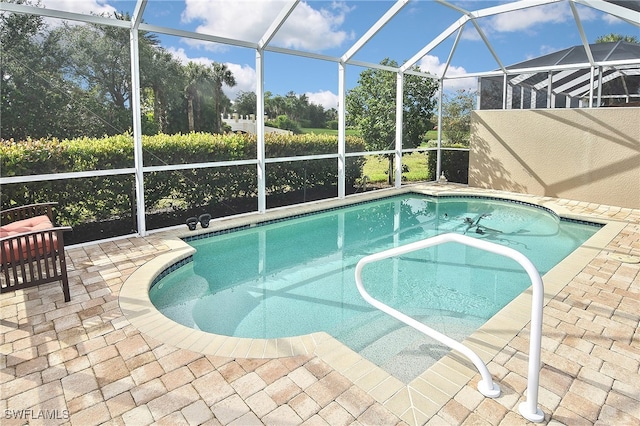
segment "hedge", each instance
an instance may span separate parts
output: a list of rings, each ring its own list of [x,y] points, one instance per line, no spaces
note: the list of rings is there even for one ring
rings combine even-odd
[[[3,185],[0,201],[3,209],[26,204],[47,201],[59,201],[58,222],[70,225],[92,221],[99,221],[121,216],[135,217],[135,181],[131,174],[115,176],[105,176]],[[48,139],[18,141],[0,141],[0,162],[3,177],[128,168],[134,167],[133,140],[129,134],[95,139],[83,138],[70,140]],[[144,173],[146,211],[165,208],[169,199],[173,209],[189,209],[208,204],[257,195],[256,165],[206,168]],[[143,157],[145,166],[230,161],[256,158],[256,136],[241,134],[226,134],[190,133],[188,134],[143,136]],[[267,193],[283,193],[337,185],[337,159],[271,163],[266,165]],[[330,135],[269,135],[265,136],[265,153],[268,158],[337,153],[337,137]],[[361,176],[364,159],[349,162],[345,172],[347,185],[351,185]],[[360,137],[347,136],[348,151],[364,151],[364,142]]]
[[[468,174],[469,152],[465,150],[447,150],[446,148],[442,150],[441,165],[441,169],[448,181],[457,183],[466,184],[468,183]],[[431,179],[436,180],[439,178],[435,175],[437,163],[437,151],[429,151],[428,160],[428,166],[431,173]],[[462,145],[455,145],[454,148],[466,148]]]

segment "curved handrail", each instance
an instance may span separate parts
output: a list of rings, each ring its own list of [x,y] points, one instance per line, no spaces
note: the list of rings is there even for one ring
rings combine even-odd
[[[478,384],[478,390],[485,396],[495,398],[500,395],[500,387],[494,383],[486,365],[478,355],[466,346],[383,303],[374,298],[366,291],[362,282],[362,271],[365,265],[370,263],[448,242],[455,242],[490,252],[513,259],[523,267],[531,279],[533,290],[529,364],[528,369],[528,388],[526,401],[520,404],[519,411],[526,419],[535,422],[541,422],[544,418],[544,413],[537,407],[538,392],[541,338],[543,297],[544,292],[542,280],[536,268],[528,258],[514,249],[486,241],[455,233],[447,233],[366,256],[357,263],[355,273],[356,284],[359,292],[366,301],[378,309],[448,346],[466,356],[472,361],[482,376],[482,380]]]

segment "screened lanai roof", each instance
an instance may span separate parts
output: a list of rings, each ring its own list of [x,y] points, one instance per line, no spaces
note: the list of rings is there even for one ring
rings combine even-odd
[[[132,128],[135,160],[134,168],[102,172],[107,173],[135,173],[138,233],[145,235],[144,172],[163,170],[165,166],[145,166],[142,158],[141,99],[138,37],[140,30],[162,38],[163,48],[168,41],[179,43],[170,53],[175,55],[185,46],[206,46],[187,60],[219,45],[244,54],[243,64],[248,64],[254,76],[252,90],[256,91],[257,158],[249,160],[257,165],[258,212],[266,212],[266,199],[264,133],[264,94],[270,90],[264,67],[294,57],[314,62],[308,69],[280,70],[267,76],[273,80],[288,82],[286,70],[306,79],[305,83],[331,75],[337,104],[339,129],[337,158],[345,165],[345,108],[348,83],[347,67],[378,68],[398,73],[398,86],[403,84],[402,74],[408,73],[438,79],[446,91],[448,83],[469,77],[509,75],[513,71],[506,66],[529,56],[518,50],[521,44],[535,42],[541,47],[547,43],[556,46],[579,45],[586,56],[583,66],[591,73],[600,68],[622,72],[640,68],[640,56],[620,59],[615,55],[599,56],[599,46],[592,50],[589,40],[597,37],[603,22],[615,21],[620,34],[636,36],[640,30],[640,0],[490,0],[480,1],[458,0],[344,0],[331,2],[324,0],[80,0],[33,0],[26,4],[23,0],[0,0],[0,13],[28,14],[49,18],[59,24],[61,20],[115,27],[130,30]],[[551,41],[545,31],[518,31],[530,21],[554,23],[562,27]],[[564,72],[581,66],[550,62],[541,68],[521,69],[519,73]],[[326,5],[351,10],[351,14],[337,13],[329,23],[325,18]],[[345,169],[338,167],[338,197],[345,197]],[[56,179],[95,176],[94,170],[56,175]],[[398,67],[380,65],[383,59],[394,57],[399,61]],[[401,184],[401,161],[396,161],[396,186]],[[228,63],[217,51],[205,59]],[[18,182],[23,177],[0,177],[0,183]],[[402,120],[402,101],[396,103],[396,120]],[[437,59],[436,67],[427,70],[426,57]],[[338,65],[319,75],[311,73],[327,65]],[[400,131],[396,141],[396,153],[402,149],[402,136]],[[441,175],[439,155],[436,175]],[[181,164],[176,166],[183,169],[194,165]],[[330,28],[319,27],[313,19]],[[231,8],[235,15],[224,14]],[[504,31],[494,31],[498,24]],[[563,20],[553,14],[561,12]],[[512,44],[500,43],[508,38]],[[354,18],[346,25],[344,19]],[[331,37],[341,37],[337,43]]]
[[[616,5],[624,7],[637,12],[640,12],[640,3],[636,0],[605,0],[611,3],[616,4]]]
[[[340,50],[320,51],[308,47],[301,38],[292,42],[288,37],[291,29],[299,24],[293,22],[297,12],[305,8],[320,9],[325,2],[313,0],[285,0],[263,7],[267,2],[253,2],[254,7],[246,7],[242,15],[235,19],[251,24],[252,32],[235,33],[232,26],[220,27],[200,25],[186,29],[183,25],[167,26],[156,18],[163,10],[167,13],[181,13],[180,9],[170,6],[186,2],[159,0],[118,1],[113,4],[131,17],[131,22],[116,20],[113,16],[101,15],[83,10],[79,3],[54,0],[42,0],[43,8],[1,1],[0,10],[34,14],[61,19],[87,22],[138,29],[155,33],[201,41],[273,52],[365,67],[382,68],[380,60],[394,55],[394,51],[380,53],[378,58],[364,54],[372,39],[382,37],[393,38],[397,45],[412,46],[413,51],[395,71],[416,73],[411,68],[427,55],[437,54],[441,65],[437,71],[429,70],[429,76],[445,80],[489,74],[497,68],[503,73],[507,71],[511,53],[500,48],[495,36],[490,35],[493,17],[508,20],[518,12],[545,14],[540,8],[561,4],[570,5],[574,23],[567,26],[567,31],[578,35],[583,44],[569,51],[565,61],[577,54],[586,66],[640,66],[640,60],[635,49],[623,59],[617,59],[624,47],[617,47],[613,56],[601,55],[589,45],[585,27],[588,13],[595,12],[627,23],[635,34],[640,34],[640,0],[536,0],[502,1],[424,0],[370,1],[342,1],[345,7],[360,6],[359,13],[376,9],[368,21],[370,26],[354,30],[352,39],[341,45]],[[467,73],[460,73],[456,63],[461,60],[458,47],[464,40],[471,38],[483,41],[485,54],[493,59],[492,67],[483,69],[472,69]],[[429,10],[436,8],[449,10],[452,20],[442,22],[425,22],[424,34],[408,33],[398,24],[399,16],[412,14],[414,9]],[[215,15],[218,7],[224,7],[225,1],[202,1],[197,13]],[[562,69],[565,64],[551,61],[535,63],[555,69]],[[550,14],[544,17],[551,23],[557,18]],[[312,39],[313,35],[310,30],[305,36]],[[110,2],[96,2],[104,5]]]
[[[632,61],[636,59],[640,58],[640,44],[626,42],[624,41],[597,43],[588,45],[589,55],[583,45],[575,46],[515,64],[507,67],[508,70],[531,68],[552,68],[560,66],[589,66],[591,62],[595,63]]]
[[[619,80],[620,84],[616,85],[617,93],[611,94],[623,98],[631,96],[639,98],[640,67],[632,64],[640,57],[640,44],[622,41],[591,44],[587,46],[578,45],[506,67],[509,73],[508,84],[512,86],[524,86],[540,91],[546,91],[550,84],[554,93],[560,93],[575,98],[588,97],[592,87],[596,89],[607,86],[609,82]],[[629,62],[630,65],[595,67],[592,75],[592,64],[621,63]],[[555,70],[559,70],[553,73],[524,71],[522,70]]]

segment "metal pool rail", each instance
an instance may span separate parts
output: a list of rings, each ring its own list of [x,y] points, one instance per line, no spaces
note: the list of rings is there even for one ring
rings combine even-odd
[[[529,276],[533,287],[531,321],[527,392],[526,401],[519,405],[520,414],[529,421],[541,423],[544,419],[544,413],[537,407],[540,364],[543,298],[544,292],[542,280],[536,268],[528,258],[516,250],[490,242],[455,233],[447,233],[373,254],[363,258],[356,264],[355,278],[358,291],[369,304],[425,334],[461,353],[471,360],[481,374],[482,379],[478,384],[478,390],[487,397],[495,398],[500,395],[500,387],[494,383],[486,365],[478,355],[466,346],[385,304],[374,298],[365,290],[362,281],[362,270],[366,264],[449,242],[455,242],[513,259],[521,265]]]

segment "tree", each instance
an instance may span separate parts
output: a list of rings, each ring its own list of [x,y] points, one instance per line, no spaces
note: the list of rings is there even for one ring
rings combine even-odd
[[[330,108],[330,109],[325,111],[325,119],[328,121],[334,120],[337,121],[338,119],[338,112],[336,108]]]
[[[132,127],[131,115],[127,107],[130,103],[131,88],[129,34],[125,29],[100,26],[95,24],[79,26],[64,22],[62,26],[53,31],[60,40],[61,54],[68,59],[65,68],[65,74],[69,80],[79,87],[83,87],[95,97],[96,102],[111,105],[110,109],[104,117],[115,129],[111,133],[121,133]]]
[[[265,124],[270,127],[273,127],[285,130],[288,130],[295,134],[300,134],[301,130],[298,122],[292,120],[286,115],[279,115],[275,120],[266,122]]]
[[[619,41],[623,41],[631,43],[636,43],[636,44],[640,43],[640,39],[636,36],[623,35],[614,33],[609,34],[600,36],[595,40],[595,43],[615,42]]]
[[[274,96],[270,91],[266,91],[264,95],[264,101],[265,111],[268,117],[273,118],[285,114],[286,107],[285,104],[285,100],[282,96],[278,95]]]
[[[362,72],[358,81],[358,85],[347,94],[346,105],[348,124],[356,126],[364,138],[368,150],[391,150],[395,144],[396,94],[397,80],[396,73],[378,69],[369,69]],[[404,78],[403,111],[403,147],[417,147],[422,141],[422,137],[431,126],[430,120],[432,116],[435,103],[434,95],[437,89],[437,85],[434,80],[411,74],[406,74]],[[389,160],[389,184],[393,183],[393,154],[386,156]],[[397,67],[397,63],[387,58],[382,61],[381,65]]]
[[[30,15],[3,13],[0,16],[0,45],[2,49],[2,60],[0,64],[0,78],[1,114],[0,126],[1,134],[4,139],[14,138],[18,140],[31,135],[31,129],[37,129],[35,133],[41,136],[38,123],[42,120],[42,103],[38,106],[35,101],[40,98],[40,94],[49,92],[48,79],[41,74],[46,71],[41,62],[43,55],[43,46],[36,40],[44,38],[44,24],[41,17]]]
[[[265,112],[270,119],[277,117],[277,121],[282,122],[282,116],[286,116],[287,122],[291,123],[295,123],[296,127],[306,127],[325,128],[327,119],[324,109],[321,105],[311,104],[307,95],[303,94],[299,95],[290,90],[285,96],[278,95],[274,96],[268,90],[265,94]]]
[[[215,113],[214,126],[215,132],[221,133],[221,116],[223,103],[225,105],[230,105],[230,101],[223,92],[222,89],[223,84],[227,86],[232,87],[236,85],[236,82],[232,72],[228,68],[225,64],[217,63],[213,63],[211,66],[211,70],[213,82],[214,100],[214,109]]]
[[[111,130],[110,123],[102,118],[107,106],[96,101],[90,88],[82,87],[70,80],[64,71],[68,66],[70,59],[63,52],[58,34],[49,32],[42,18],[35,15],[4,13],[0,15],[0,44],[2,48],[2,61],[0,61],[0,90],[1,104],[0,135],[5,139],[23,140],[28,137],[37,138],[53,136],[60,137],[93,136],[105,134],[106,130]],[[30,3],[19,0],[19,4]]]
[[[449,144],[461,144],[469,147],[471,123],[471,114],[475,105],[475,92],[463,89],[455,91],[455,95],[445,94],[443,101],[442,131],[446,139]]]
[[[234,111],[241,115],[247,115],[256,114],[257,97],[255,92],[250,92],[240,91],[237,96],[233,104]]]
[[[52,31],[52,35],[57,41],[59,57],[65,59],[65,78],[92,96],[96,104],[106,106],[100,112],[102,120],[109,124],[108,134],[122,133],[131,128],[131,83],[130,38],[129,30],[118,27],[105,26],[96,24],[74,25],[64,22],[62,26]],[[142,88],[146,87],[153,73],[157,72],[152,63],[153,53],[159,43],[157,37],[149,33],[139,32],[140,67],[141,73],[140,79]],[[129,21],[131,17],[127,14],[114,13],[114,18]]]
[[[308,98],[306,94],[297,95],[294,91],[289,91],[286,95],[284,100],[285,110],[285,114],[292,120],[296,122],[300,122],[300,120],[306,117],[309,104]]]
[[[307,118],[309,121],[309,126],[313,128],[325,128],[327,123],[327,114],[325,111],[323,106],[311,103],[307,108]]]
[[[214,83],[211,69],[207,66],[190,61],[184,69],[185,81],[185,95],[187,99],[187,110],[189,131],[192,132],[196,130],[196,125],[200,126],[200,120],[202,107],[205,97],[209,94],[213,94],[212,88]]]
[[[168,52],[160,47],[151,50],[149,58],[144,63],[149,65],[148,69],[144,68],[141,70],[147,78],[144,79],[145,85],[149,87],[149,92],[143,92],[143,100],[149,104],[153,112],[152,118],[156,132],[167,133],[170,127],[170,117],[169,112],[174,104],[182,104],[183,94],[182,65]]]

